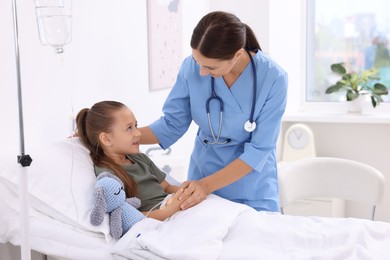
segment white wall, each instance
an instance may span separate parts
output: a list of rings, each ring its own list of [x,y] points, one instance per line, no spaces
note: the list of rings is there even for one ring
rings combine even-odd
[[[147,25],[146,0],[133,1],[119,0],[114,2],[105,0],[94,1],[86,0],[82,1],[72,1],[72,42],[65,46],[65,52],[61,55],[55,54],[52,47],[40,45],[36,22],[34,1],[17,2],[19,29],[19,41],[24,117],[25,151],[34,158],[34,150],[45,144],[60,140],[72,133],[72,119],[81,108],[88,107],[98,101],[110,99],[121,101],[129,106],[134,111],[140,126],[148,124],[160,116],[162,105],[170,89],[150,92],[148,86]],[[3,123],[0,132],[1,136],[6,136],[2,142],[3,148],[0,154],[20,154],[16,73],[11,1],[0,0],[0,16],[2,20],[0,27],[0,36],[3,40],[0,46],[0,66],[2,73],[0,74],[1,104],[0,117]],[[189,43],[193,29],[201,17],[212,10],[221,10],[233,12],[252,27],[259,38],[264,50],[268,50],[268,0],[245,0],[238,6],[234,0],[222,1],[196,0],[198,1],[183,1],[183,56],[191,55]],[[196,127],[192,126],[184,138],[172,147],[172,155],[176,158],[180,157],[188,162]],[[248,7],[255,7],[255,13]]]
[[[294,111],[299,109],[303,101],[304,95],[303,89],[305,85],[305,43],[304,39],[305,35],[305,0],[292,0],[288,1],[284,0],[272,0],[269,4],[269,24],[270,52],[273,58],[288,72],[289,80],[287,111]]]
[[[237,0],[211,0],[210,3],[210,7],[212,11],[217,11],[217,10],[230,12],[234,14],[244,23],[250,26],[254,32],[258,40],[263,51],[268,53],[270,48],[269,43],[269,0],[249,0],[239,1],[239,5]]]
[[[109,99],[121,101],[129,106],[134,111],[141,127],[160,117],[162,105],[169,91],[168,89],[149,93],[148,80],[147,32],[146,0],[128,1],[124,0],[112,1],[103,0],[97,1],[85,0],[72,2],[72,42],[65,46],[65,52],[61,55],[55,54],[52,47],[40,45],[36,23],[34,1],[26,1],[18,4],[19,42],[23,100],[25,143],[26,152],[34,158],[33,150],[44,144],[60,140],[71,134],[72,128],[72,118],[81,108],[89,107],[95,102]],[[0,0],[0,36],[2,40],[0,47],[0,92],[0,117],[2,121],[0,135],[4,137],[1,143],[3,148],[0,154],[20,154],[16,73],[11,1]],[[183,32],[184,55],[190,55],[189,41],[193,28],[197,22],[209,9],[209,1],[203,0],[194,2],[184,0],[183,11]],[[192,147],[188,144],[181,147]],[[188,142],[186,138],[181,143]]]
[[[146,20],[146,6],[144,1],[73,1],[73,20],[72,41],[70,45],[65,46],[65,51],[62,57],[54,53],[51,47],[42,46],[39,41],[35,18],[34,1],[27,1],[18,5],[20,59],[22,80],[26,146],[27,152],[38,145],[58,140],[63,138],[70,134],[70,119],[73,114],[78,112],[80,108],[91,106],[95,102],[104,99],[116,99],[124,102],[135,110],[147,94],[147,80],[146,23],[135,23],[134,18]],[[11,10],[10,5],[11,1],[1,0],[1,16],[6,23],[1,29],[2,41],[1,57],[7,56],[1,60],[1,65],[7,68],[8,72],[2,75],[0,83],[2,90],[1,101],[8,105],[0,111],[2,118],[6,118],[6,127],[0,130],[3,136],[9,133],[13,133],[5,142],[8,151],[19,152],[17,148],[18,138],[16,134],[18,127],[16,118],[17,112],[15,72]]]

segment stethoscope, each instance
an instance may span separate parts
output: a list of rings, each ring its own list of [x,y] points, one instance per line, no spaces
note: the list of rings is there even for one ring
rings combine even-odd
[[[206,104],[206,109],[208,120],[208,122],[211,134],[214,141],[212,142],[205,139],[203,143],[210,144],[224,144],[229,143],[232,139],[227,139],[224,141],[220,142],[220,136],[222,128],[224,104],[222,99],[216,94],[214,84],[214,77],[211,77],[211,96],[207,99]],[[256,90],[257,76],[256,67],[251,54],[249,50],[245,49],[248,54],[250,58],[253,72],[253,91],[252,104],[250,116],[248,121],[246,121],[244,125],[244,129],[249,133],[253,132],[256,128],[256,123],[253,119],[256,99]],[[215,134],[211,120],[210,111],[210,102],[213,100],[218,100],[220,108],[219,119],[219,126],[217,136]]]

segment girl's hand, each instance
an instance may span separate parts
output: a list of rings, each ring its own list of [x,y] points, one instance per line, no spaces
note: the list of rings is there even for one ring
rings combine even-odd
[[[184,195],[183,194],[184,190],[181,188],[175,192],[168,200],[166,204],[158,209],[148,212],[142,212],[147,216],[162,221],[171,216],[182,209],[181,208],[180,206],[184,199],[184,201],[189,197]],[[179,200],[179,197],[182,197],[182,200]]]
[[[183,201],[179,200],[179,197],[183,195],[183,191],[185,191],[181,188],[180,188],[169,198],[164,206],[160,207],[160,209],[167,210],[168,210],[174,213],[180,210],[181,210],[180,205]]]
[[[181,210],[184,210],[196,205],[205,199],[210,192],[208,191],[207,186],[200,181],[186,181],[180,186],[184,190],[179,197],[179,201],[183,202],[180,205]]]

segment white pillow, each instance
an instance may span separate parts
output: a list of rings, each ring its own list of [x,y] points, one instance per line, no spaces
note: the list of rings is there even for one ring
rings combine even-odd
[[[29,198],[30,206],[45,214],[68,224],[89,231],[103,233],[108,241],[110,240],[108,218],[107,213],[103,223],[97,227],[90,224],[89,216],[93,206],[93,196],[96,179],[94,172],[93,164],[88,151],[83,145],[77,136],[62,141],[46,147],[41,147],[36,151],[29,153],[33,160],[32,164],[27,168],[28,180]],[[11,188],[16,189],[19,185],[19,180],[18,176],[21,166],[15,162],[15,157],[12,162],[7,162],[5,166],[0,167],[0,181],[5,182]]]

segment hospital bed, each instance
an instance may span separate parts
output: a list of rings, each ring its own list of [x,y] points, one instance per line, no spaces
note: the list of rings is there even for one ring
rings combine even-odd
[[[114,240],[109,234],[107,215],[102,225],[96,227],[89,224],[89,214],[93,205],[93,189],[96,182],[92,164],[88,152],[77,138],[70,138],[58,143],[31,151],[34,161],[28,170],[29,180],[29,220],[31,249],[59,259],[220,259],[387,259],[390,254],[390,223],[352,218],[334,218],[289,216],[276,213],[258,212],[244,205],[228,201],[213,195],[194,207],[176,214],[163,222],[149,218],[143,220],[135,225],[119,240]],[[8,158],[1,158],[0,166],[0,242],[19,245],[21,240],[20,233],[18,191],[18,167],[13,156]]]

